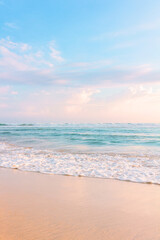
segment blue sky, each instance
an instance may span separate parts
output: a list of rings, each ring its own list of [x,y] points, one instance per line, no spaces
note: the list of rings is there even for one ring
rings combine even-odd
[[[160,49],[159,45],[160,39],[160,0],[130,0],[100,1],[92,0],[79,1],[35,0],[0,0],[0,122],[7,122],[113,122],[160,122],[159,108],[160,104]]]

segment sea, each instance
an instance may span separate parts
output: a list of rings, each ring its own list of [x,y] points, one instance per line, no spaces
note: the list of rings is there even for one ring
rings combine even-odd
[[[6,124],[0,123],[0,167],[19,169],[23,171],[31,171],[48,174],[56,174],[83,177],[104,178],[121,180],[134,182],[160,184],[160,124],[152,124],[110,123],[88,124],[70,124],[66,123],[58,124],[53,123],[41,124]]]

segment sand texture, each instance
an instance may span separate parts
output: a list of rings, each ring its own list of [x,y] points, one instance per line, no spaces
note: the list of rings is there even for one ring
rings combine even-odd
[[[160,186],[158,185],[133,183],[114,180],[91,178],[50,175],[0,168],[0,240],[93,240],[160,240]]]

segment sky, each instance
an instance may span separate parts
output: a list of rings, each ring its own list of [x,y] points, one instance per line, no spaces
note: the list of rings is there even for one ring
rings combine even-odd
[[[144,123],[160,123],[160,0],[154,0],[48,0],[0,0],[0,123],[32,122],[45,123],[51,122],[92,123],[123,122]]]

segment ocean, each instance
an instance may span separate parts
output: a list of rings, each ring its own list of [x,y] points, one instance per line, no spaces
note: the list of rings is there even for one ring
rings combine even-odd
[[[59,174],[77,176],[117,179],[135,182],[160,184],[160,124],[133,124],[129,123],[125,124],[117,123],[81,124],[69,124],[66,123],[62,124],[0,124],[0,167],[13,168],[26,171],[33,171],[50,174]]]

